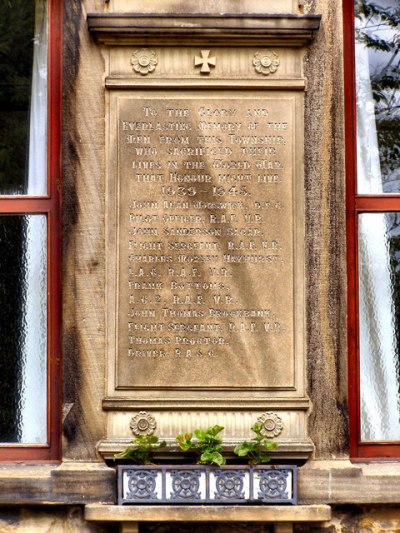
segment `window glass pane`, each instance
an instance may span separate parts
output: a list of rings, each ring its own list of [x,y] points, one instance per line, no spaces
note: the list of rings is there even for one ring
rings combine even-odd
[[[356,0],[355,4],[356,78],[357,112],[357,155],[358,193],[365,194],[400,193],[400,49],[398,45],[400,37],[400,2],[396,0]]]
[[[359,311],[360,333],[360,379],[361,401],[361,440],[366,441],[400,441],[400,271],[400,212],[394,213],[364,213],[359,216]]]
[[[43,0],[9,0],[0,2],[0,195],[41,195],[46,194],[47,188],[46,166],[47,162],[47,2]]]
[[[47,294],[47,228],[45,215],[0,215],[0,443],[46,443],[47,439]]]

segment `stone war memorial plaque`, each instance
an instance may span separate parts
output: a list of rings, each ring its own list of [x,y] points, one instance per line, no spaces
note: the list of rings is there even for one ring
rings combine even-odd
[[[224,442],[233,449],[237,443],[252,436],[251,427],[259,420],[269,438],[279,438],[278,457],[305,460],[314,449],[306,431],[310,401],[305,391],[304,160],[304,96],[307,83],[303,66],[306,45],[313,39],[320,25],[320,15],[302,15],[297,0],[288,0],[278,7],[272,0],[260,4],[258,0],[207,2],[200,15],[196,1],[179,5],[169,0],[153,0],[144,4],[134,0],[111,0],[105,12],[88,14],[88,27],[104,53],[106,168],[105,212],[106,258],[106,391],[102,406],[107,415],[106,436],[97,449],[107,459],[126,446],[134,435],[152,430],[176,450],[176,435],[217,424],[224,426]]]
[[[295,179],[296,95],[290,92],[256,91],[247,94],[239,91],[138,91],[114,92],[111,101],[114,133],[115,197],[115,311],[115,389],[218,389],[293,390],[296,385],[296,277],[302,276],[296,266],[296,183]]]

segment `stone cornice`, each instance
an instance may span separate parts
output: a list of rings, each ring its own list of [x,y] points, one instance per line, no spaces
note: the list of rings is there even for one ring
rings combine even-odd
[[[254,14],[248,15],[226,14],[222,16],[194,14],[165,15],[134,13],[91,13],[87,16],[89,32],[101,43],[111,45],[116,44],[131,45],[196,45],[200,44],[230,46],[256,46],[263,45],[286,46],[303,46],[313,39],[320,26],[321,15],[308,15],[304,16],[290,15],[274,15]]]

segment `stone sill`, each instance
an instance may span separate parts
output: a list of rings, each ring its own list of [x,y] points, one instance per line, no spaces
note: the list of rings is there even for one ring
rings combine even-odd
[[[320,503],[333,505],[338,504],[400,504],[400,462],[381,462],[352,464],[349,460],[334,460],[330,461],[311,461],[298,470],[298,484],[299,502],[303,504],[311,503],[315,504]]]
[[[90,504],[85,507],[85,519],[89,521],[114,522],[281,522],[319,522],[331,520],[331,508],[326,505],[294,506],[270,505],[179,505],[141,505],[121,506]]]
[[[4,464],[0,466],[0,504],[77,504],[100,503],[112,504],[116,502],[116,472],[102,463],[89,463],[65,462],[59,465]],[[334,460],[330,461],[311,461],[298,469],[298,492],[300,504],[326,504],[331,505],[354,504],[364,505],[373,504],[400,504],[400,462],[392,462],[361,464],[353,464],[346,460]]]
[[[4,464],[0,466],[0,504],[82,504],[94,502],[114,503],[116,499],[116,473],[114,469],[108,467],[101,463],[71,463],[67,462],[60,465]]]

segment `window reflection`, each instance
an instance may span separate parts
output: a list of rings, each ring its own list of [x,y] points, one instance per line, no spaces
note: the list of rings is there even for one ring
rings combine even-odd
[[[399,213],[391,212],[389,213],[364,213],[359,216],[359,296],[360,362],[361,422],[361,440],[366,441],[400,441],[400,287],[400,236]]]
[[[355,8],[356,20],[356,32],[357,128],[358,191],[362,194],[400,193],[400,49],[399,45],[400,35],[400,5],[398,0],[356,0]]]
[[[38,195],[46,194],[46,156],[47,104],[47,5],[45,0],[30,1],[22,0],[0,1],[0,195],[19,195],[23,194]]]
[[[0,443],[46,443],[47,437],[47,302],[47,228],[45,215],[0,215]]]

